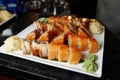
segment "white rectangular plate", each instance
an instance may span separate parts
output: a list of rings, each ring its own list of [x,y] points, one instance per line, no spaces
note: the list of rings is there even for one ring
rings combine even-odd
[[[96,35],[94,36],[100,44],[100,48],[97,54],[96,54],[98,57],[98,59],[96,63],[98,64],[98,68],[97,72],[93,73],[94,74],[86,72],[82,69],[82,65],[84,64],[80,63],[76,65],[71,65],[66,62],[61,62],[50,60],[45,59],[41,58],[40,58],[36,56],[28,55],[30,56],[23,55],[22,51],[18,51],[13,53],[8,53],[4,51],[3,46],[0,47],[0,50],[1,54],[5,54],[14,56],[22,58],[33,61],[40,63],[45,64],[56,67],[72,71],[79,73],[85,74],[96,77],[101,77],[102,75],[102,71],[103,57],[104,42],[105,33],[105,29],[104,32],[102,34],[98,35]],[[17,35],[18,37],[23,38],[28,34],[35,29],[34,24],[32,24],[18,34]],[[84,52],[83,52],[84,54],[86,53]]]

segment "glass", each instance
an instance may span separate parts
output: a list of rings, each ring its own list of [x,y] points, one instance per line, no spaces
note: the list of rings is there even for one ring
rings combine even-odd
[[[58,15],[69,14],[70,13],[69,8],[69,3],[68,3],[64,0],[29,0],[25,2],[25,4],[27,11],[37,12],[45,16],[46,16],[55,15],[53,16]]]
[[[37,0],[29,0],[25,1],[25,6],[28,12],[29,11],[36,12],[40,12],[41,8],[41,1]]]
[[[55,15],[61,14],[60,15],[66,14],[70,14],[69,5],[69,3],[64,0],[55,0],[54,12],[54,16]]]

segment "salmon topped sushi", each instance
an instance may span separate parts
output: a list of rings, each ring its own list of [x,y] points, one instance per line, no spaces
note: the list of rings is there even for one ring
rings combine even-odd
[[[76,34],[69,34],[68,37],[68,43],[69,47],[78,47],[78,38]]]
[[[79,26],[78,31],[77,33],[79,37],[87,37],[88,39],[88,36]]]
[[[41,33],[42,32],[38,29],[36,29],[34,30],[28,34],[27,33],[26,39],[31,40],[31,41],[34,40],[38,39],[40,35],[41,36],[40,32]]]
[[[58,61],[68,61],[69,56],[69,52],[68,47],[67,45],[59,45],[58,48]]]
[[[82,55],[80,49],[76,47],[70,47],[69,50],[70,53],[68,63],[71,64],[78,64],[82,57]]]
[[[41,42],[49,42],[49,36],[48,31],[46,31],[37,39]]]
[[[59,58],[58,57],[58,45],[54,44],[48,44],[48,59],[50,60]]]
[[[94,38],[89,38],[88,41],[88,46],[89,44],[88,49],[89,54],[90,53],[94,53],[98,52],[99,46],[98,41]]]
[[[52,44],[55,44],[59,45],[64,44],[64,41],[65,33],[62,33],[60,34],[51,41]]]
[[[78,37],[78,45],[80,50],[83,51],[87,50],[88,46],[88,39],[85,37]]]

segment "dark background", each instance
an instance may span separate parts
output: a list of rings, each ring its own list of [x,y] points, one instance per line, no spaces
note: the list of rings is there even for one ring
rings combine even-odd
[[[70,4],[70,10],[71,14],[74,14],[78,16],[78,17],[82,17],[95,18],[96,12],[97,0],[68,0],[68,1]]]

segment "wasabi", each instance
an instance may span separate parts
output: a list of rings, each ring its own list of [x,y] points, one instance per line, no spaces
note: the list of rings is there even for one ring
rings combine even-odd
[[[93,54],[89,54],[87,57],[87,60],[90,60],[94,62],[97,61],[98,57],[97,56]]]
[[[91,73],[95,73],[98,69],[98,67],[96,63],[94,62],[98,59],[96,55],[90,54],[87,56],[87,58],[83,64],[83,69],[88,72]]]
[[[90,60],[86,60],[83,64],[83,69],[86,71],[91,73],[95,73],[97,71],[98,67],[96,63]]]

